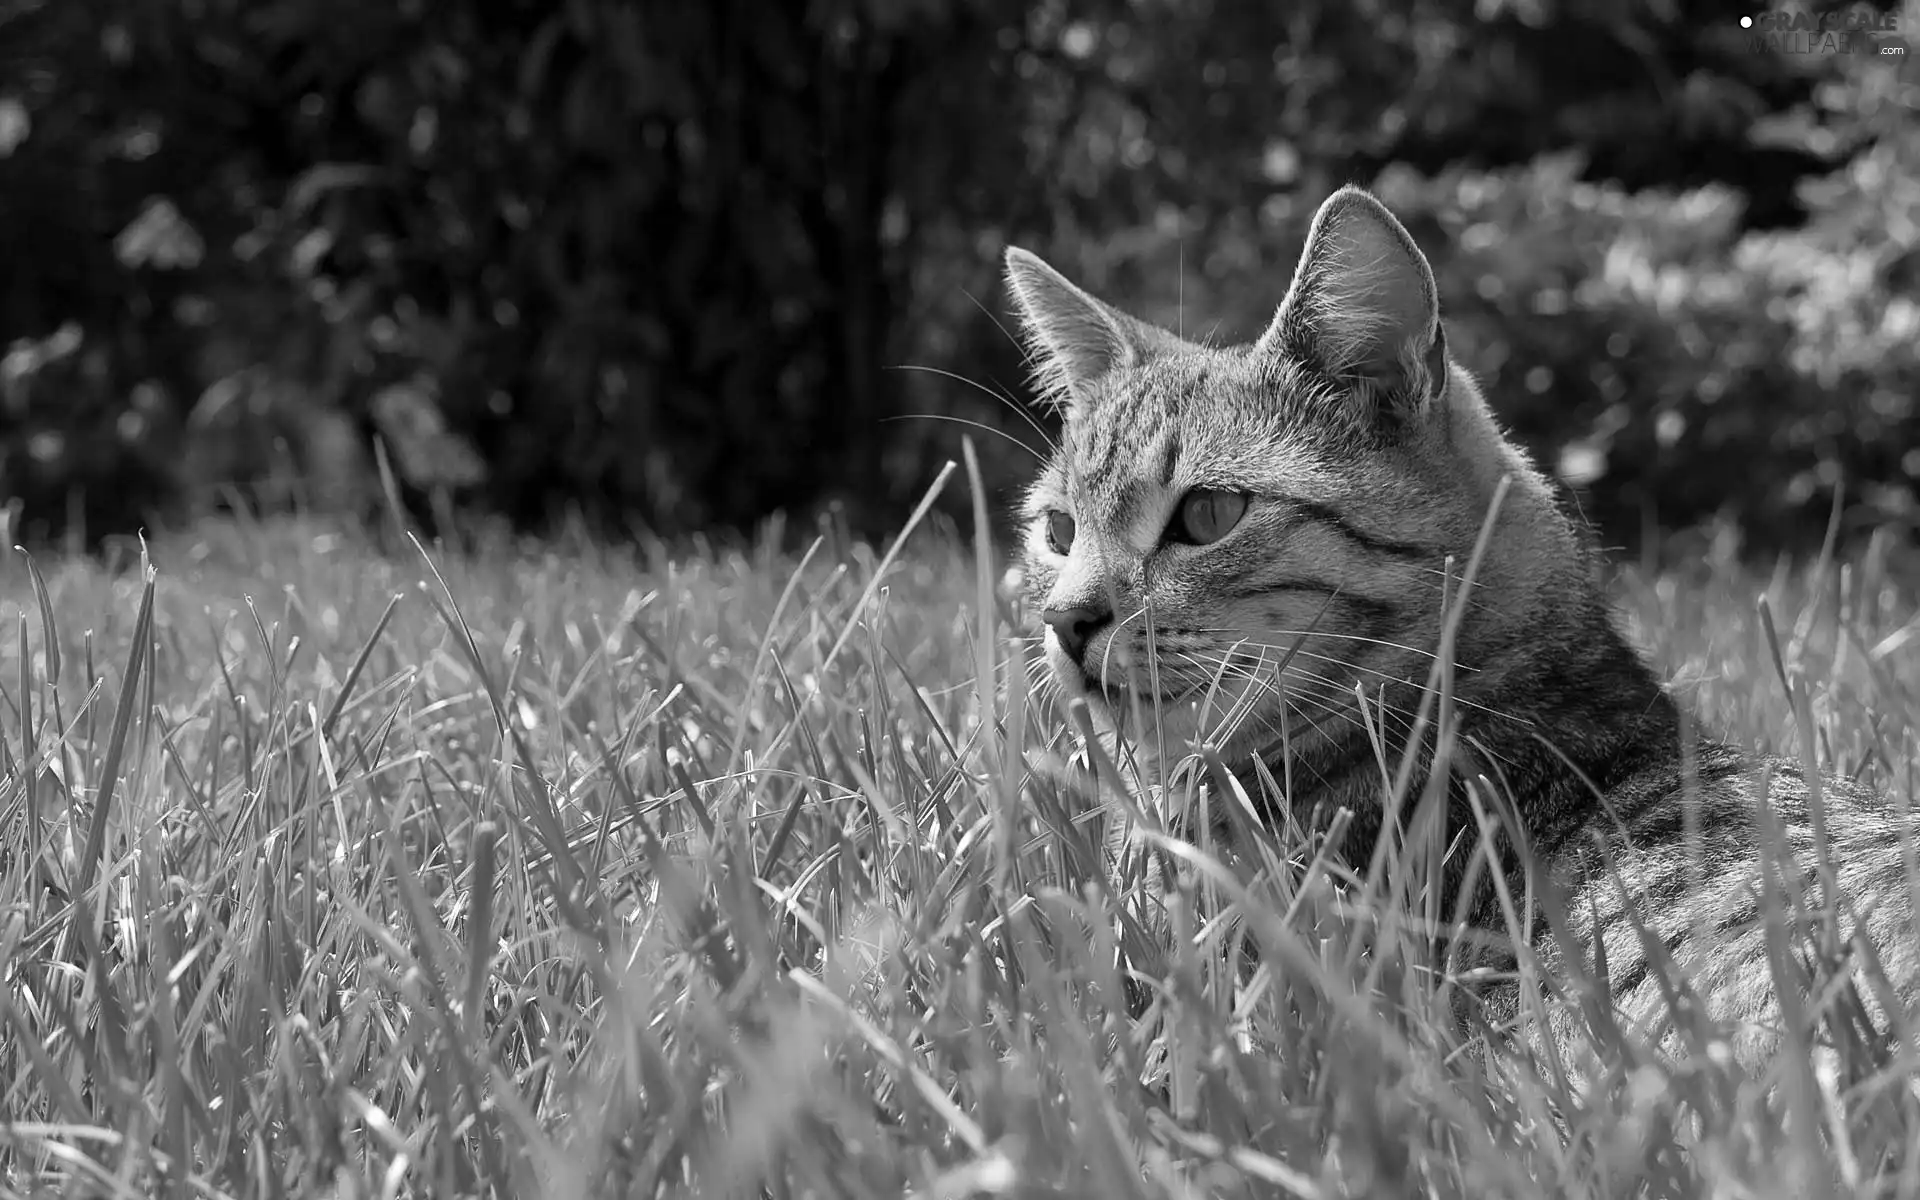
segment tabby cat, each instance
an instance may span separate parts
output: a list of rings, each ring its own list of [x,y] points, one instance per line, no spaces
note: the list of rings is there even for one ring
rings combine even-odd
[[[1576,949],[1588,963],[1599,940],[1616,1009],[1658,1042],[1672,1038],[1659,977],[1630,909],[1687,975],[1748,1062],[1777,1044],[1780,1018],[1757,893],[1763,785],[1793,853],[1787,872],[1818,896],[1807,785],[1797,762],[1748,760],[1728,746],[1702,740],[1685,754],[1675,701],[1616,629],[1603,591],[1598,553],[1524,452],[1506,438],[1473,380],[1448,355],[1432,269],[1404,227],[1367,191],[1347,187],[1319,208],[1285,302],[1257,342],[1226,349],[1189,340],[1114,310],[1023,249],[1008,249],[1005,265],[1045,395],[1065,408],[1064,434],[1025,502],[1024,586],[1053,676],[1112,733],[1148,714],[1154,734],[1128,739],[1150,772],[1164,776],[1177,752],[1209,743],[1260,798],[1255,758],[1289,781],[1295,816],[1352,810],[1340,850],[1348,864],[1365,866],[1384,819],[1380,736],[1398,761],[1442,634],[1442,588],[1452,591],[1504,486],[1454,644],[1456,729],[1448,807],[1455,828],[1476,829],[1464,780],[1496,780],[1518,826],[1505,864],[1513,897],[1524,896],[1529,865],[1564,897],[1577,947],[1557,947],[1540,919],[1525,926],[1548,966]],[[1864,933],[1907,1004],[1920,966],[1902,843],[1886,802],[1845,779],[1821,783],[1832,862]],[[1477,882],[1461,908],[1486,930],[1505,929],[1495,889]],[[1445,912],[1454,913],[1470,853],[1448,860]]]

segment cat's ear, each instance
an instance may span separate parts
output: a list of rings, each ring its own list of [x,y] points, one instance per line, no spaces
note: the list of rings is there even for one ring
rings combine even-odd
[[[1389,419],[1416,414],[1447,386],[1447,355],[1435,280],[1430,265],[1406,229],[1375,197],[1350,185],[1329,196],[1315,215],[1291,288],[1274,321],[1256,345],[1255,355],[1288,355],[1339,384],[1373,408],[1375,416]]]
[[[1063,405],[1088,394],[1091,385],[1117,368],[1135,365],[1144,357],[1153,339],[1148,327],[1091,296],[1031,252],[1009,246],[1005,255],[1007,279],[1034,358],[1036,386],[1044,398]]]

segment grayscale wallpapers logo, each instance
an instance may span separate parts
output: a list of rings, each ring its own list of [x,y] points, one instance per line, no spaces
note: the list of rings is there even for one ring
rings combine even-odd
[[[1899,38],[1899,14],[1855,11],[1819,13],[1778,11],[1740,17],[1740,26],[1749,33],[1750,49],[1755,53],[1794,54],[1860,54],[1890,57],[1905,56],[1907,47]]]

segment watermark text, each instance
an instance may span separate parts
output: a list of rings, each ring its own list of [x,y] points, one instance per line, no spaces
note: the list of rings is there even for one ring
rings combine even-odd
[[[1887,57],[1906,55],[1907,45],[1899,39],[1899,14],[1853,10],[1842,12],[1768,11],[1740,17],[1740,27],[1748,32],[1750,50],[1755,53],[1792,54],[1860,54]]]

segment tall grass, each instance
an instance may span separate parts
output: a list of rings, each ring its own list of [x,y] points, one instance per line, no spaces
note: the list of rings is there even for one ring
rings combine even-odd
[[[1805,1038],[1770,1077],[1714,1053],[1662,1058],[1569,985],[1528,984],[1524,1010],[1576,1026],[1588,1061],[1456,1021],[1447,960],[1417,928],[1429,858],[1411,841],[1355,880],[1299,830],[1260,827],[1223,770],[1199,769],[1177,799],[1224,807],[1246,838],[1236,866],[1168,836],[1121,764],[1094,752],[1106,799],[1065,761],[1086,750],[1072,714],[1044,702],[983,549],[919,524],[884,555],[827,531],[798,557],[762,545],[616,549],[487,539],[459,554],[316,522],[205,524],[120,560],[0,558],[0,1183],[8,1194],[143,1196],[1399,1197],[1920,1195],[1910,1058],[1866,1036],[1834,1039],[1839,1086],[1797,1087],[1816,1064]],[[1619,581],[1632,623],[1714,726],[1834,772],[1870,774],[1900,808],[1913,802],[1920,622],[1884,546],[1859,563],[1791,566],[1758,581],[1727,560]],[[1832,1028],[1846,999],[1818,995]]]

